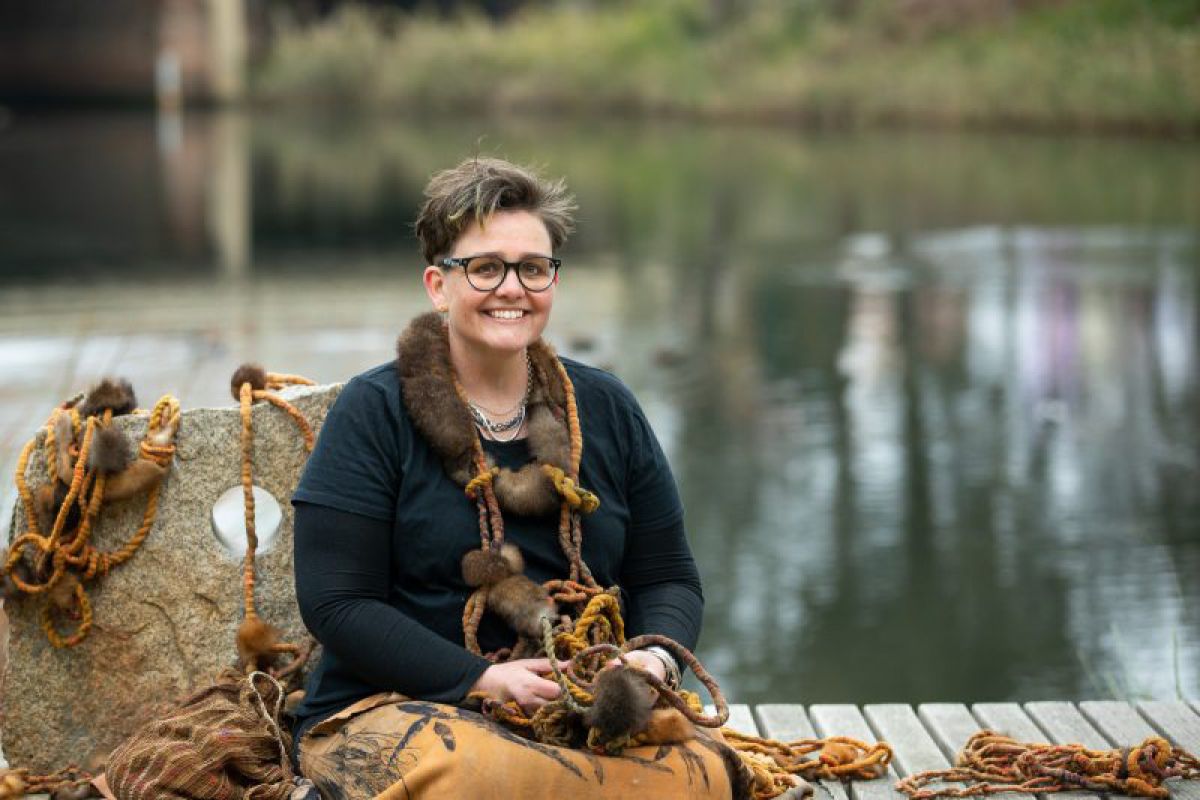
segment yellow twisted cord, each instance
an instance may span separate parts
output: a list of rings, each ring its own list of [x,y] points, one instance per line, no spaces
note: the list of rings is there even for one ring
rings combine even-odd
[[[556,491],[560,494],[566,504],[572,508],[586,514],[591,513],[599,507],[600,503],[598,496],[580,486],[560,468],[550,464],[542,464],[542,470],[552,482]]]
[[[588,648],[591,644],[588,635],[595,626],[606,622],[610,627],[615,644],[619,645],[625,642],[623,620],[621,619],[618,599],[613,593],[603,592],[592,597],[576,622],[574,630],[561,632],[557,635],[555,644],[557,648],[565,645],[565,650],[570,657]]]
[[[28,533],[40,536],[40,531],[38,524],[32,493],[28,486],[24,476],[28,462],[36,443],[36,437],[27,441],[20,454],[16,467],[15,480],[20,498],[25,508],[28,521]]]
[[[67,413],[62,409],[56,408],[52,413],[44,428],[46,434],[44,444],[44,454],[48,476],[51,484],[58,480],[57,446],[57,437],[55,431],[57,418],[60,413]]]
[[[75,585],[74,598],[79,607],[81,621],[75,632],[65,637],[59,634],[55,626],[52,615],[51,604],[47,602],[42,608],[40,618],[41,626],[52,646],[59,649],[76,646],[83,641],[92,627],[93,619],[92,607],[82,583]]]
[[[473,500],[477,499],[479,492],[486,487],[491,485],[499,474],[499,467],[493,467],[482,471],[469,481],[466,485],[464,490],[466,495]]]

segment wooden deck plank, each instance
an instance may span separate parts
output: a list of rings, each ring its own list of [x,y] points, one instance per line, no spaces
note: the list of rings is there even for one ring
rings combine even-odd
[[[1077,743],[1092,749],[1109,749],[1111,746],[1104,736],[1089,723],[1075,706],[1066,701],[1044,701],[1026,703],[1025,708],[1030,715],[1050,736],[1053,742],[1058,744]]]
[[[767,736],[776,740],[790,741],[798,739],[817,738],[815,730],[801,705],[785,704],[760,704],[754,708],[760,730]]]
[[[903,704],[873,704],[864,707],[864,715],[881,739],[888,741],[893,746],[897,771],[904,776],[928,770],[947,769],[951,764],[910,706]]]
[[[1080,712],[1107,738],[1110,747],[1124,747],[1138,745],[1147,738],[1159,734],[1129,703],[1114,701],[1091,701],[1079,703]],[[1180,800],[1200,800],[1200,779],[1187,781],[1170,781],[1166,785],[1173,799]]]
[[[1019,741],[1030,743],[1047,743],[1051,737],[1034,722],[1021,706],[1015,703],[977,703],[972,706],[973,715],[986,727],[1011,737]],[[1047,795],[1037,795],[1042,798],[1055,798],[1055,800],[1096,800],[1097,795],[1086,792],[1063,792]]]
[[[801,705],[763,704],[754,708],[762,735],[776,740],[787,741],[817,738],[816,732]],[[831,800],[848,800],[849,796],[844,785],[838,781],[817,781],[814,790],[816,798],[827,798]]]
[[[759,732],[758,727],[750,707],[745,704],[734,704],[729,704],[730,714],[725,726],[733,729],[739,732],[757,736]],[[710,715],[715,713],[715,707],[710,704],[704,707],[706,714]]]
[[[1176,745],[1184,748],[1193,754],[1200,754],[1200,715],[1183,701],[1145,701],[1137,703],[1137,709],[1150,723],[1154,727]]]
[[[1011,737],[1019,741],[1033,743],[1043,743],[1048,741],[1049,737],[1029,716],[1017,703],[977,703],[972,706],[973,715],[987,728]]]
[[[972,735],[984,728],[980,724],[964,705],[953,703],[928,703],[919,705],[916,714],[932,735],[944,755],[952,764],[955,760],[956,756]]]
[[[867,742],[879,741],[860,711],[855,705],[837,705],[814,705],[809,707],[809,717],[817,734],[823,737],[840,735],[852,737]],[[888,774],[884,777],[869,781],[855,781],[850,784],[851,797],[855,800],[891,800],[908,799],[892,787],[898,776],[893,768],[889,767]]]
[[[1079,703],[1079,710],[1090,723],[1106,737],[1109,747],[1120,747],[1136,745],[1148,737],[1158,735],[1152,726],[1128,703],[1116,701],[1087,701]]]
[[[1049,734],[1052,741],[1057,744],[1077,743],[1091,749],[1110,749],[1111,745],[1103,735],[1091,725],[1078,709],[1069,702],[1061,701],[1028,702],[1024,707],[1038,724]],[[1111,800],[1128,800],[1128,796],[1113,793],[1106,795]]]

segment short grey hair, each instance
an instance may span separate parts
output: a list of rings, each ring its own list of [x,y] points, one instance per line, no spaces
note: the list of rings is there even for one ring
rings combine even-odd
[[[531,168],[520,166],[499,158],[471,158],[454,167],[434,174],[425,188],[425,200],[414,226],[426,264],[435,264],[442,257],[449,255],[454,244],[473,220],[482,226],[490,215],[499,210],[525,210],[537,215],[545,225],[555,251],[563,244],[574,229],[575,198],[568,190],[564,179],[546,180]]]

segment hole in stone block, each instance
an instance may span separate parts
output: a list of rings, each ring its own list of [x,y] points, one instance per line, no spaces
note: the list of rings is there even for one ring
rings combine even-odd
[[[245,514],[243,490],[241,486],[235,486],[224,492],[212,507],[212,524],[217,540],[226,552],[240,560],[246,554],[246,537]],[[271,493],[256,485],[252,487],[255,506],[254,521],[258,544],[256,553],[265,553],[271,550],[282,520],[282,511],[278,502]]]

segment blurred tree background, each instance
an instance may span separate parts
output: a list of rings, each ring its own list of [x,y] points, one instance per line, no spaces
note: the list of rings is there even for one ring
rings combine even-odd
[[[652,3],[623,0],[455,0],[346,3],[318,0],[299,11],[282,5],[274,9],[271,44],[256,61],[253,84],[256,99],[275,104],[356,106],[414,113],[498,112],[645,115],[780,122],[825,127],[902,124],[1193,134],[1200,130],[1200,0],[662,0]]]

